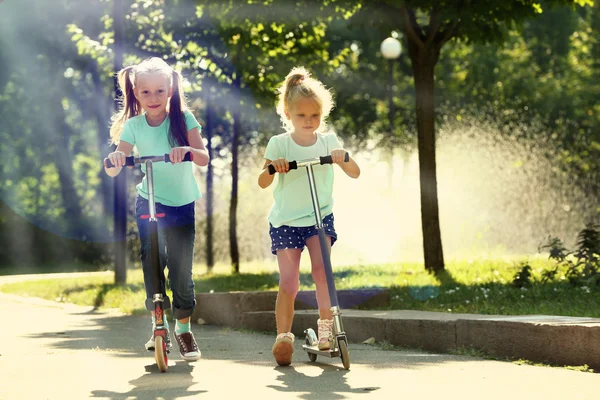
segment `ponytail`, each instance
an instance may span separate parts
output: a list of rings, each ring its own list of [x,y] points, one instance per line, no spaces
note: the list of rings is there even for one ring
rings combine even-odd
[[[299,98],[312,98],[319,106],[322,113],[320,130],[326,130],[326,119],[329,115],[334,105],[333,97],[330,91],[319,80],[312,78],[310,73],[303,67],[294,67],[286,77],[283,83],[278,89],[279,97],[277,107],[277,113],[279,114],[284,127],[289,130],[293,130],[293,126],[286,116],[295,101]]]
[[[173,69],[172,72],[172,93],[169,106],[169,117],[170,121],[169,142],[172,147],[185,146],[189,145],[187,134],[187,129],[184,112],[187,109],[184,96],[180,88],[181,87],[182,79],[180,73]]]
[[[302,67],[296,67],[290,72],[286,78],[285,82],[282,89],[283,95],[283,105],[285,111],[289,111],[290,106],[294,98],[297,97],[297,94],[306,96],[311,94],[305,91],[301,86],[305,79],[306,78],[310,78],[310,74],[307,70]]]
[[[141,111],[140,103],[136,98],[134,94],[134,86],[130,74],[134,66],[129,66],[118,72],[118,85],[122,92],[122,95],[120,99],[120,110],[114,114],[111,120],[110,135],[110,144],[118,144],[123,127],[126,121],[133,116],[139,115]]]

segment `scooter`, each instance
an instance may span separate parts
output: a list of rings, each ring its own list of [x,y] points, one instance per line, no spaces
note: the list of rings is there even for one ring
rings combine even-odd
[[[138,164],[145,164],[148,190],[149,215],[142,216],[143,219],[149,219],[149,226],[151,247],[150,252],[152,263],[154,293],[152,299],[154,306],[155,319],[154,336],[154,356],[158,367],[161,372],[166,372],[168,368],[168,356],[167,339],[169,334],[165,324],[165,317],[164,312],[165,308],[169,308],[169,299],[162,293],[160,288],[164,286],[163,282],[164,276],[161,272],[158,239],[158,218],[166,216],[163,214],[157,214],[154,193],[153,170],[152,168],[153,162],[171,162],[168,153],[163,156],[149,156],[136,158],[132,156],[126,157],[126,161],[125,166],[134,166]],[[104,166],[107,168],[115,167],[108,158],[104,158]],[[193,161],[193,153],[189,152],[184,157],[183,161]]]
[[[332,159],[330,155],[299,161],[289,161],[289,170],[306,167],[312,202],[316,220],[316,224],[321,250],[333,318],[333,329],[329,350],[318,350],[318,338],[314,330],[311,328],[304,330],[306,337],[306,343],[302,347],[307,353],[310,361],[315,363],[317,356],[330,357],[328,358],[340,357],[343,365],[347,371],[350,367],[350,362],[347,337],[343,327],[341,315],[333,274],[326,236],[323,224],[315,183],[313,165],[317,165],[332,164]],[[276,173],[274,166],[269,164],[268,169],[271,175]],[[349,162],[349,153],[346,153],[344,162]]]

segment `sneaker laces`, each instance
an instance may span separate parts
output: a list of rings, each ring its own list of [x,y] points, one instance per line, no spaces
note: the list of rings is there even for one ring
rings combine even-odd
[[[332,332],[333,320],[323,320],[319,319],[317,324],[318,326],[318,336],[319,340],[327,339],[331,336]]]

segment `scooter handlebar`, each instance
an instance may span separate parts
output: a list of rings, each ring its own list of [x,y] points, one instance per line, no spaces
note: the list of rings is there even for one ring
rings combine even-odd
[[[129,156],[125,158],[125,166],[134,166],[135,164],[135,159],[133,156]],[[104,161],[103,161],[105,168],[112,168],[116,167],[114,165],[109,158],[104,158]]]
[[[333,163],[331,155],[327,155],[329,156],[323,156],[319,157],[321,166],[322,165],[325,164],[331,164]],[[344,162],[349,162],[349,154],[347,151],[345,154]]]
[[[300,161],[303,167],[307,162],[311,164],[318,164],[322,165],[327,164],[331,164],[333,163],[331,155],[326,156],[322,156],[311,160]],[[298,165],[298,161],[289,161],[289,170],[297,169]],[[272,175],[276,173],[276,171],[273,165],[269,163],[268,168],[269,174]],[[348,162],[350,157],[348,152],[346,152],[344,162]]]
[[[169,154],[164,154],[164,156],[154,156],[135,158],[134,156],[130,156],[126,157],[125,166],[133,166],[136,164],[140,164],[145,163],[146,160],[150,159],[153,161],[163,161],[167,163],[171,162]],[[194,157],[192,152],[187,152],[184,157],[183,162],[189,162],[193,161]],[[109,158],[104,158],[104,166],[107,168],[115,168]]]
[[[289,170],[297,169],[297,162],[295,161],[290,161],[289,164]],[[268,167],[269,174],[272,175],[276,173],[275,167],[271,164],[269,164]]]
[[[183,162],[189,162],[193,161],[194,157],[193,153],[191,152],[187,152],[189,153],[186,153],[182,161]],[[171,162],[169,154],[165,154],[164,157],[164,162],[168,163]]]

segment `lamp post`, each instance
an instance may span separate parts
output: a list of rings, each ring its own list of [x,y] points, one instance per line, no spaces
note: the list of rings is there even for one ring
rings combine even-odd
[[[388,94],[389,104],[389,110],[388,114],[390,134],[394,133],[394,117],[395,111],[393,101],[394,61],[400,57],[402,50],[401,42],[397,39],[393,37],[389,37],[382,41],[380,48],[382,55],[388,60],[389,68]]]

